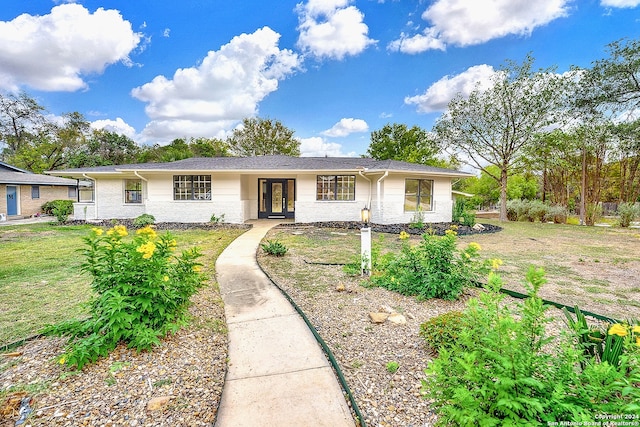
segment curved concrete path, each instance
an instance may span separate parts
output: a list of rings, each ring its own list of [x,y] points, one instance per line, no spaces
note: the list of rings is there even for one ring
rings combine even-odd
[[[230,244],[217,259],[216,266],[217,278],[224,303],[229,339],[229,365],[215,427],[272,427],[301,426],[354,427],[355,423],[335,375],[318,343],[303,320],[280,292],[259,268],[255,257],[258,246],[267,231],[280,222],[270,220],[260,220],[253,223],[253,227]]]

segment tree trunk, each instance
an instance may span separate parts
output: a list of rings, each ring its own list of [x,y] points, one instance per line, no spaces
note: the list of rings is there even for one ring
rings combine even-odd
[[[508,220],[507,215],[507,168],[503,167],[501,170],[500,191],[500,214],[499,219],[501,222],[505,222]]]
[[[581,185],[580,208],[580,225],[586,225],[586,195],[587,187],[586,189],[587,181],[587,168],[586,155],[587,151],[585,146],[582,149],[582,166]]]

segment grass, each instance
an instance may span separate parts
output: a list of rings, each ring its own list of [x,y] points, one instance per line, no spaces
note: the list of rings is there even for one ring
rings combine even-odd
[[[58,226],[42,223],[38,224],[7,226],[0,227],[0,252],[3,258],[0,264],[0,346],[6,345],[36,334],[43,326],[71,318],[84,316],[87,312],[85,306],[91,297],[89,276],[79,271],[83,260],[77,252],[84,244],[82,238],[88,234],[91,226]],[[197,230],[171,231],[178,243],[178,251],[194,246],[199,246],[204,254],[203,261],[206,271],[212,279],[215,273],[213,267],[220,252],[243,231],[241,230],[226,229],[208,232]]]

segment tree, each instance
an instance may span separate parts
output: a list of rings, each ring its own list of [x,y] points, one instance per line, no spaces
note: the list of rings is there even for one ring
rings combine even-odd
[[[126,136],[103,129],[93,130],[84,145],[69,157],[67,166],[74,168],[109,165],[117,165],[131,163],[136,163],[138,155],[140,151],[140,147],[132,140]]]
[[[371,142],[367,151],[367,155],[372,158],[379,160],[396,160],[441,167],[451,166],[445,161],[437,157],[441,150],[440,145],[435,138],[426,131],[417,126],[409,128],[404,124],[393,123],[395,124],[386,124],[382,129],[371,132]]]
[[[294,131],[287,128],[280,122],[276,120],[257,118],[245,118],[239,128],[235,129],[227,141],[229,145],[231,153],[235,156],[243,156],[274,155],[278,154],[294,156],[300,156],[300,142],[293,137]]]
[[[230,155],[228,143],[220,139],[214,138],[190,138],[189,147],[195,158],[196,157],[226,157]]]
[[[533,72],[532,68],[533,58],[528,55],[522,64],[510,63],[494,75],[491,87],[483,91],[478,85],[466,99],[460,93],[449,103],[447,111],[437,121],[435,130],[439,137],[455,150],[463,153],[473,167],[486,172],[500,183],[500,221],[506,221],[507,183],[509,173],[520,167],[524,148],[531,144],[534,135],[554,123],[556,114],[564,104],[564,79],[553,73],[551,69]],[[486,165],[498,166],[499,174],[492,174],[487,170]]]
[[[46,121],[43,114],[45,110],[38,102],[27,94],[23,92],[18,95],[0,93],[0,143],[4,144],[2,152],[2,157],[6,159],[9,156],[15,155],[18,151],[25,143],[31,135],[40,133],[40,130]]]
[[[581,103],[589,105],[590,107],[610,109],[620,112],[636,110],[640,105],[640,40],[621,39],[606,46],[609,53],[609,58],[595,61],[591,69],[586,70],[581,78],[583,85],[588,88],[580,99]]]

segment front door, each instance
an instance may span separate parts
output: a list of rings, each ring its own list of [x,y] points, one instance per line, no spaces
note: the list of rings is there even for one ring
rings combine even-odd
[[[294,218],[295,196],[295,179],[259,179],[259,207],[258,218]]]
[[[18,215],[17,191],[17,186],[6,186],[7,210],[7,216]]]

